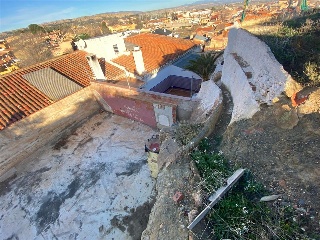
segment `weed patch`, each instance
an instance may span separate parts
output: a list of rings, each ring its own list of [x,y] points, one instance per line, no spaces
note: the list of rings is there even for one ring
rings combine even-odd
[[[178,124],[178,125],[175,132],[175,136],[177,140],[180,145],[187,145],[199,132],[202,127],[203,127],[202,124],[190,124],[183,122],[182,122]]]
[[[306,13],[303,15],[287,21],[275,23],[279,25],[276,31],[271,33],[258,35],[258,37],[268,45],[278,61],[283,65],[284,69],[292,75],[301,84],[313,86],[320,86],[320,44],[319,46],[320,38],[320,12],[315,13]]]
[[[303,227],[307,218],[305,218],[300,214],[289,204],[284,204],[280,201],[265,202],[261,202],[259,198],[270,194],[261,183],[257,182],[251,172],[248,169],[236,185],[231,189],[225,197],[216,204],[207,216],[207,220],[212,227],[212,231],[213,239],[312,239],[307,236]],[[226,180],[235,171],[228,163],[222,153],[214,153],[210,152],[210,144],[207,138],[199,144],[198,148],[191,153],[191,157],[198,169],[202,180],[202,185],[203,189],[207,194],[211,194],[220,187],[223,186]]]

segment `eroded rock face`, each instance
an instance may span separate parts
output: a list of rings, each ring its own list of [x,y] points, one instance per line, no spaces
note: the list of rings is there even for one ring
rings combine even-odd
[[[284,91],[288,97],[290,97],[301,90],[302,86],[292,79],[292,77],[285,71],[280,63],[276,60],[269,47],[263,42],[245,30],[235,28],[230,30],[227,48],[224,53],[224,63],[222,71],[222,76],[221,80],[226,86],[231,93],[233,99],[234,105],[232,117],[230,124],[241,119],[250,119],[254,114],[260,110],[260,104],[272,105],[275,98],[280,96]]]
[[[156,187],[158,193],[156,202],[149,217],[149,222],[147,228],[143,233],[141,239],[145,240],[164,239],[184,240],[189,238],[189,232],[187,228],[189,224],[189,218],[188,213],[192,212],[193,213],[197,212],[199,201],[199,197],[197,193],[200,192],[198,181],[200,181],[199,177],[192,163],[188,158],[180,158],[175,164],[171,164],[168,168],[163,169],[159,175],[158,175]],[[184,197],[178,202],[173,199],[178,190]]]
[[[302,90],[302,88],[301,84],[298,83],[294,80],[293,80],[291,76],[288,76],[288,78],[285,85],[285,94],[289,97],[290,97],[294,94]]]
[[[276,111],[275,110],[275,114],[277,117],[277,124],[280,128],[285,129],[292,129],[298,124],[299,120],[298,116],[297,111],[296,109],[286,108],[282,108],[284,107],[280,108]]]
[[[312,91],[309,93],[304,94],[303,97],[306,96],[307,96],[307,100],[302,104],[297,107],[298,113],[301,114],[307,114],[316,113],[320,113],[320,88],[319,88]]]

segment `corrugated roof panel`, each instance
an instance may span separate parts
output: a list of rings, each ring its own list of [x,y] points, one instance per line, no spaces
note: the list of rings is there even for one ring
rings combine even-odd
[[[54,70],[50,68],[44,68],[39,70],[25,74],[22,77],[50,98],[51,100],[56,101],[66,97],[82,89],[80,85],[71,80]]]

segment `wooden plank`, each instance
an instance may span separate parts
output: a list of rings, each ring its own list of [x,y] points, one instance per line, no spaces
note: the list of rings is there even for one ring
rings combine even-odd
[[[220,201],[220,200],[232,187],[239,179],[244,173],[244,169],[239,169],[235,171],[232,176],[229,177],[227,181],[227,185],[219,188],[214,194],[209,197],[209,201],[211,201],[211,203],[200,213],[188,227],[189,231],[190,230],[197,225],[215,204]]]

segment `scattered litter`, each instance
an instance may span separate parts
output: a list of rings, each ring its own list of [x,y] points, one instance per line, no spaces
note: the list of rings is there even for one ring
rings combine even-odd
[[[240,168],[241,169],[239,169],[233,173],[233,175],[228,178],[227,181],[227,185],[224,186],[218,189],[214,194],[209,197],[209,199],[211,202],[195,219],[188,227],[189,231],[190,230],[200,222],[200,221],[209,211],[216,203],[220,201],[220,200],[232,187],[239,179],[244,173],[245,170]]]
[[[177,203],[183,200],[184,196],[183,195],[180,191],[178,191],[174,194],[173,199],[176,203]]]
[[[265,196],[260,199],[260,201],[265,202],[269,201],[273,201],[279,198],[281,195],[280,194],[278,195],[273,195]]]

